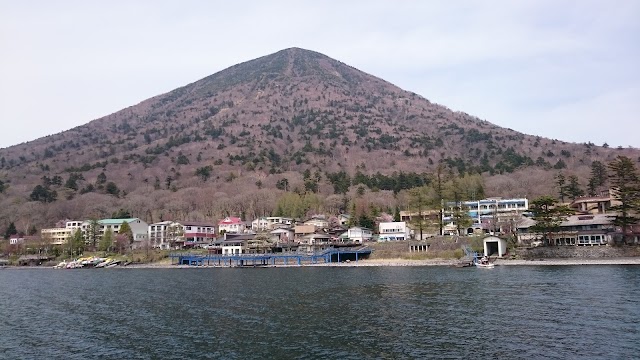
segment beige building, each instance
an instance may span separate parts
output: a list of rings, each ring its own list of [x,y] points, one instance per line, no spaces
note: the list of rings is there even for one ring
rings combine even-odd
[[[59,245],[66,244],[68,240],[73,234],[75,230],[80,228],[82,224],[82,221],[67,220],[64,227],[49,228],[41,230],[41,238],[51,240],[53,245]]]
[[[569,206],[578,212],[585,214],[603,214],[607,213],[612,206],[616,206],[621,204],[621,202],[613,198],[611,189],[603,192],[596,196],[580,197],[574,200]]]
[[[325,218],[321,217],[313,217],[313,218],[309,220],[304,222],[304,225],[314,226],[316,230],[317,229],[322,229],[327,228],[329,227],[329,223]]]

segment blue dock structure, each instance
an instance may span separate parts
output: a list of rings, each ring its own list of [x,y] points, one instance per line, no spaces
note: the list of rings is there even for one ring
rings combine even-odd
[[[462,246],[465,255],[461,260],[460,265],[459,263],[458,267],[462,267],[471,266],[479,262],[480,257],[478,253],[472,250],[470,246]]]
[[[175,253],[169,255],[172,264],[177,265],[202,266],[233,267],[263,267],[281,265],[296,265],[326,263],[336,263],[348,261],[358,261],[368,257],[372,252],[371,248],[366,247],[348,248],[332,248],[316,253],[298,253],[294,252],[282,253],[236,254],[229,255],[223,254],[207,254],[209,255],[186,253]]]

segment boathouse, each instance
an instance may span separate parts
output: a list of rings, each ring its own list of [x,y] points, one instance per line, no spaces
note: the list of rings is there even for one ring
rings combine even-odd
[[[484,256],[494,256],[501,257],[507,253],[507,244],[506,240],[494,236],[490,236],[483,239],[484,249]]]

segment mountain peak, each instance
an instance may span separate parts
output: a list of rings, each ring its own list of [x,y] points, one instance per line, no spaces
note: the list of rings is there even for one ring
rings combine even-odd
[[[302,81],[311,77],[316,77],[321,81],[337,84],[346,88],[355,88],[367,80],[383,81],[374,76],[364,73],[343,63],[318,52],[300,48],[292,47],[229,67],[188,86],[195,86],[189,92],[195,91],[210,94],[226,91],[237,86],[263,87],[275,81]],[[170,93],[184,91],[183,87]]]

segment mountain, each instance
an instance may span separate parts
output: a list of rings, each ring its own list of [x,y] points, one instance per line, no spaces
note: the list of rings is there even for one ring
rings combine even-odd
[[[310,191],[318,194],[312,206],[336,210],[345,206],[342,193],[358,181],[339,184],[345,174],[351,177],[376,176],[375,181],[364,181],[372,190],[393,188],[397,191],[422,182],[441,162],[450,174],[478,173],[485,178],[485,196],[534,196],[555,192],[553,179],[560,172],[576,175],[584,188],[593,161],[609,162],[619,155],[640,159],[639,149],[610,149],[589,144],[577,144],[527,135],[500,127],[462,112],[456,112],[319,53],[297,48],[291,48],[234,66],[185,86],[64,132],[0,150],[0,189],[0,215],[4,222],[16,221],[22,229],[45,226],[64,218],[106,217],[121,208],[150,222],[169,217],[213,221],[226,214],[251,216],[273,213],[286,190]],[[390,191],[366,192],[372,204],[388,207],[405,205],[403,198]]]

